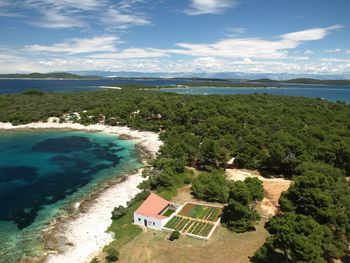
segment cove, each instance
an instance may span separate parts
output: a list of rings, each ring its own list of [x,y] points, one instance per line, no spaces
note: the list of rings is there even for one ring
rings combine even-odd
[[[78,131],[46,131],[4,131],[0,133],[0,233],[0,262],[16,262],[24,256],[40,256],[44,252],[40,236],[40,232],[55,216],[59,212],[64,212],[70,205],[96,190],[102,183],[130,172],[141,167],[140,158],[133,141],[119,139],[114,135],[103,133],[94,133]]]

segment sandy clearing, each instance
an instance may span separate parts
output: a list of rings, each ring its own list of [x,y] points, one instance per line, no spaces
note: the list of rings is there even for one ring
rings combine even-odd
[[[256,177],[263,182],[263,185],[265,193],[265,197],[262,201],[258,203],[258,207],[261,211],[263,216],[271,217],[277,213],[279,209],[278,201],[283,191],[287,191],[291,184],[291,180],[289,180],[282,178],[266,178],[262,176],[259,172],[254,170],[236,169],[227,169],[226,172],[227,178],[234,181],[238,180],[242,181],[248,177]]]

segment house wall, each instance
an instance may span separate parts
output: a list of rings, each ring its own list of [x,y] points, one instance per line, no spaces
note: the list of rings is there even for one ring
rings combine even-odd
[[[144,220],[147,220],[147,227],[158,230],[161,230],[163,225],[165,224],[167,220],[166,219],[160,220],[162,219],[157,219],[150,217],[145,216],[134,213],[134,224],[140,225],[141,226],[145,226]]]

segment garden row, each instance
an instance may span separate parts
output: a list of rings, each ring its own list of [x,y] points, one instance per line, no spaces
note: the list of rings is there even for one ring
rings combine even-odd
[[[188,233],[204,237],[207,237],[210,232],[213,228],[214,224],[207,222],[202,222],[196,221],[192,219],[178,216],[174,216],[165,226],[165,228],[178,231],[182,233]]]
[[[167,228],[179,231],[180,232],[184,232],[186,226],[191,220],[190,218],[186,218],[177,216],[173,217],[165,226]]]
[[[188,217],[201,219],[210,221],[214,222],[218,220],[219,216],[221,215],[222,209],[220,208],[208,206],[198,205],[196,205],[188,203],[185,206],[180,212],[179,214],[184,216],[188,216]]]
[[[194,221],[194,222],[188,230],[188,233],[200,236],[207,237],[212,229],[213,229],[214,225],[215,224],[210,223]]]

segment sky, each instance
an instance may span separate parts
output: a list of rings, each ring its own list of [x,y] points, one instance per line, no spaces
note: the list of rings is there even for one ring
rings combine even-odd
[[[180,72],[221,72],[317,74],[350,74],[350,0],[148,0],[0,0],[0,73],[9,73],[72,71],[107,71],[162,72],[173,73]]]

